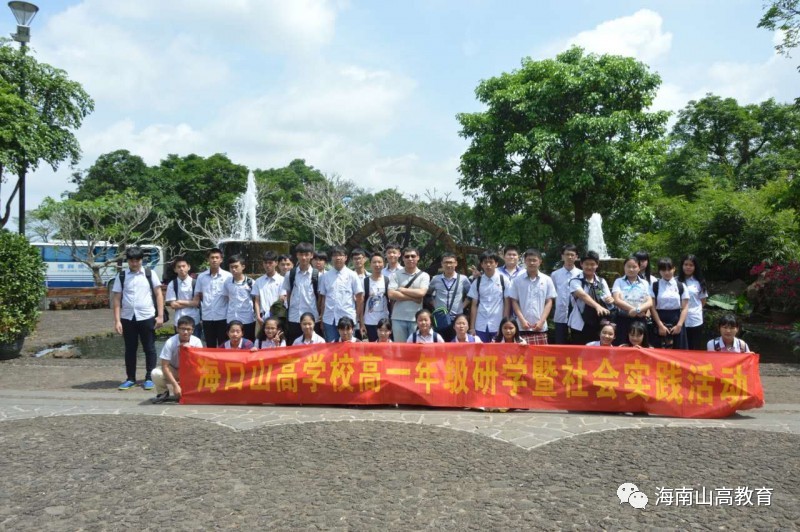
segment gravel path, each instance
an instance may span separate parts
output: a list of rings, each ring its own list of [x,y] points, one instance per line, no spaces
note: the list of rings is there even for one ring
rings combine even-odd
[[[747,530],[800,527],[800,489],[792,472],[800,471],[799,435],[735,430],[669,428],[614,431],[566,439],[529,451],[473,435],[429,427],[384,423],[315,423],[239,432],[197,421],[137,416],[80,416],[5,422],[0,440],[5,452],[0,455],[0,528],[11,530],[103,529],[124,527],[192,530],[212,528],[280,529],[403,530],[429,528],[452,530],[521,529],[595,529],[690,528]],[[773,488],[770,506],[656,507],[656,487],[711,489],[740,486]],[[634,482],[651,500],[644,511],[618,502],[615,489],[623,482]]]

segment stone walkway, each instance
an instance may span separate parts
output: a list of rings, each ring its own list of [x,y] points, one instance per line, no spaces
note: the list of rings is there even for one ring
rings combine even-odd
[[[800,461],[800,367],[787,365],[761,366],[767,406],[718,421],[554,411],[494,413],[456,409],[265,406],[260,407],[151,405],[152,393],[141,390],[115,391],[124,367],[120,360],[61,360],[24,358],[0,363],[0,501],[0,530],[106,529],[118,526],[176,529],[235,528],[372,530],[377,529],[565,529],[715,528],[719,529],[800,528],[800,485],[795,481]],[[659,489],[688,487],[698,491],[742,487],[772,490],[769,504],[734,505],[656,505]],[[57,334],[87,335],[84,316],[98,312],[98,333],[110,327],[108,311],[78,311],[81,319],[73,320],[66,311],[58,313],[31,344],[50,345]],[[651,503],[643,511],[618,502],[616,489],[624,482],[635,482]]]

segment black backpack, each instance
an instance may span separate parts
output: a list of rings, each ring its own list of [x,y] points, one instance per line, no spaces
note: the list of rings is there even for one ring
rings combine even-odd
[[[364,312],[367,312],[367,307],[369,295],[370,276],[364,276]],[[389,280],[386,275],[382,275],[383,279],[384,279],[385,289],[384,295],[387,300],[390,304],[391,302],[388,297],[389,287]],[[389,309],[391,305],[387,305]]]
[[[440,336],[434,331],[432,331],[433,340],[433,344],[438,342],[437,338]],[[418,331],[415,331],[412,335],[412,343],[417,343],[417,335]]]
[[[483,274],[477,278],[476,283],[476,291],[477,297],[475,301],[479,303],[480,297],[480,287],[481,281],[484,276]],[[502,297],[505,298],[505,289],[504,276],[500,273],[500,278],[502,293]]]
[[[157,299],[152,286],[152,272],[149,267],[145,267],[144,270],[147,282],[150,287],[151,287],[150,291],[153,301],[154,309],[156,311]],[[121,294],[124,290],[124,285],[126,276],[126,272],[123,268],[118,274],[120,282],[121,288]],[[163,322],[166,323],[169,319],[169,313],[166,306],[162,309],[163,317]],[[120,305],[123,303],[121,298]],[[177,289],[176,292],[177,295]]]
[[[312,283],[312,287],[315,298],[319,297],[319,271],[311,265],[312,274],[311,283]],[[289,280],[290,292],[287,302],[290,306],[291,292],[294,291],[296,280],[297,267],[296,267],[291,270],[289,275],[290,279]]]
[[[656,281],[652,286],[654,297],[654,308],[657,304],[657,301],[660,281]],[[678,287],[679,297],[679,301],[682,297],[684,292],[684,283],[676,280]]]

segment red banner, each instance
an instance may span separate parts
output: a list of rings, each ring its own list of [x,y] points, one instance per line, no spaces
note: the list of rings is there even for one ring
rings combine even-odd
[[[180,364],[181,404],[394,404],[442,407],[472,407],[619,412],[638,412],[677,417],[718,418],[763,405],[763,393],[758,370],[758,355],[691,351],[571,346],[523,346],[511,344],[420,344],[337,343],[270,349],[256,352],[182,347]]]

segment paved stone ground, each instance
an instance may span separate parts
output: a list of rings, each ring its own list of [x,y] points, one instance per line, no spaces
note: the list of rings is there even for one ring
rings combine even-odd
[[[800,367],[788,365],[762,365],[762,377],[767,405],[724,420],[689,420],[641,416],[547,412],[496,413],[416,408],[259,407],[151,405],[148,391],[114,391],[123,374],[122,357],[118,360],[61,360],[22,358],[0,364],[0,530],[102,530],[121,527],[180,529],[238,528],[371,530],[376,529],[673,529],[702,528],[743,529],[800,529],[800,487],[796,481],[800,465]],[[771,488],[770,505],[740,506],[656,506],[657,488],[696,488]],[[619,502],[615,491],[622,482],[634,482],[651,500],[644,511]],[[110,328],[107,311],[93,311]],[[54,339],[58,325],[46,333]]]

